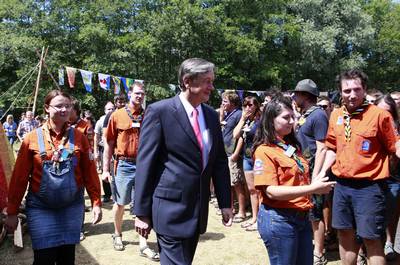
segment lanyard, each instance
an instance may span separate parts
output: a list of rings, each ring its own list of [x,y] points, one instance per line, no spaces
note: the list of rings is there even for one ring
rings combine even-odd
[[[285,151],[285,154],[294,159],[302,174],[303,172],[304,174],[305,170],[304,166],[300,159],[296,154],[295,152],[296,150],[293,146],[289,145],[287,145],[284,143],[280,141],[276,141],[275,144],[280,147]]]
[[[128,106],[125,106],[125,109],[128,115],[134,124],[135,123],[140,123],[142,121],[143,117],[143,109],[141,109],[140,113],[136,118],[134,117],[132,112],[131,111]]]
[[[306,118],[314,111],[318,109],[322,109],[320,108],[322,107],[315,105],[311,107],[303,114],[302,114],[298,121],[298,128],[297,128],[298,130],[300,126],[301,127],[306,121]]]

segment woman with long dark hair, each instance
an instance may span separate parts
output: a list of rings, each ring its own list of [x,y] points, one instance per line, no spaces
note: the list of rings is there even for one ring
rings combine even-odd
[[[268,251],[269,260],[271,265],[279,264],[292,265],[297,264],[306,265],[313,264],[312,230],[308,215],[309,210],[312,206],[308,195],[315,194],[326,194],[331,190],[335,183],[327,180],[329,178],[317,179],[310,183],[309,167],[306,161],[301,155],[300,146],[294,135],[294,114],[291,99],[278,94],[274,99],[265,106],[254,142],[254,166],[255,188],[261,192],[261,202],[257,220],[259,232]]]
[[[86,188],[93,206],[93,224],[99,222],[101,218],[100,184],[94,161],[91,157],[89,144],[87,138],[77,130],[69,126],[69,117],[71,109],[71,96],[59,90],[53,90],[45,96],[44,108],[49,117],[42,127],[38,128],[27,134],[22,143],[16,162],[9,188],[6,226],[9,231],[14,231],[18,223],[17,214],[22,199],[29,184],[26,202],[27,221],[32,242],[32,246],[34,253],[34,265],[51,265],[58,264],[73,265],[75,258],[75,246],[80,240],[80,232],[84,211],[84,188]]]
[[[239,122],[235,128],[233,132],[233,137],[238,140],[243,142],[243,168],[247,185],[250,195],[250,200],[252,211],[252,219],[242,224],[241,227],[248,231],[257,231],[257,216],[259,204],[258,195],[259,197],[259,192],[255,189],[254,184],[254,179],[253,170],[254,162],[252,156],[252,150],[253,142],[256,130],[258,126],[261,113],[260,108],[260,104],[255,96],[248,96],[243,100],[243,104],[242,116]]]

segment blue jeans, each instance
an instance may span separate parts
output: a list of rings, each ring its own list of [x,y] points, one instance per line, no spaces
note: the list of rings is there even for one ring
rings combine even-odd
[[[308,265],[313,264],[313,256],[312,233],[311,226],[307,212],[302,212],[290,209],[269,208],[262,203],[259,210],[257,219],[258,229],[261,236],[267,249],[270,263],[272,265]]]
[[[113,200],[119,205],[127,205],[131,203],[133,196],[134,190],[134,186],[136,170],[136,163],[134,162],[126,161],[122,160],[118,160],[117,170],[113,180],[111,184],[112,186]]]

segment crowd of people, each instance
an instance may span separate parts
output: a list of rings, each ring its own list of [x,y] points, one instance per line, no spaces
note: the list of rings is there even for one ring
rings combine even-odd
[[[221,106],[216,111],[206,104],[213,89],[215,67],[213,63],[197,58],[190,58],[180,65],[178,76],[181,93],[173,98],[162,100],[142,109],[146,91],[143,83],[136,82],[130,87],[128,96],[118,95],[104,106],[104,114],[96,123],[90,111],[81,111],[80,102],[63,91],[53,90],[45,98],[44,108],[47,118],[38,122],[28,110],[18,126],[10,114],[3,126],[10,145],[19,139],[21,143],[8,191],[6,228],[12,232],[18,224],[17,215],[26,190],[26,213],[36,264],[75,264],[75,245],[86,237],[83,229],[85,205],[83,197],[85,188],[90,198],[94,224],[102,219],[101,203],[113,203],[114,230],[109,244],[117,251],[123,251],[122,228],[124,209],[128,204],[139,236],[139,255],[162,264],[192,264],[200,234],[206,231],[209,205],[215,205],[224,225],[239,224],[245,233],[258,232],[267,250],[270,265],[285,264],[327,265],[326,253],[337,244],[342,264],[384,264],[388,260],[396,259],[400,250],[399,214],[400,210],[400,158],[399,121],[400,93],[384,94],[377,90],[367,90],[367,76],[360,70],[349,70],[338,75],[336,80],[341,102],[332,103],[329,97],[321,96],[317,84],[311,79],[300,80],[293,90],[284,92],[273,90],[266,91],[262,100],[255,95],[248,95],[242,98],[232,89],[221,94]],[[158,250],[148,247],[148,236],[152,229],[157,233]]]

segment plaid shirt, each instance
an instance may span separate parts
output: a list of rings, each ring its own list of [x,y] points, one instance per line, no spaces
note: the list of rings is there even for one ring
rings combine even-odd
[[[26,120],[23,120],[19,125],[20,129],[19,130],[19,135],[23,140],[25,136],[25,135],[33,130],[38,127],[38,122],[34,119],[30,121]]]

